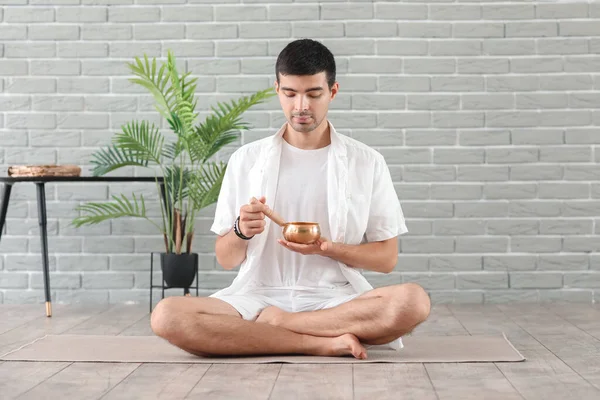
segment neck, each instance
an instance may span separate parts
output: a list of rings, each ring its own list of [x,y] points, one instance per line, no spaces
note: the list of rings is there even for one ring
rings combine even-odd
[[[331,143],[330,128],[327,119],[324,119],[322,123],[314,130],[307,133],[298,132],[293,129],[289,123],[287,124],[286,129],[283,135],[283,139],[288,143],[293,146],[301,149],[310,150],[322,148],[330,144]]]

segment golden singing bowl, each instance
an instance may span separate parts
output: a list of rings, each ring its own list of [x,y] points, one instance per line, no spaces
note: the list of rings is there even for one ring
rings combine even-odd
[[[265,215],[280,226],[282,227],[283,231],[282,231],[284,239],[290,242],[302,244],[312,244],[321,238],[321,232],[319,224],[315,222],[287,222],[273,210],[268,207],[266,208]],[[252,198],[251,202],[257,202],[256,198]]]
[[[283,225],[283,235],[285,240],[296,243],[303,244],[311,244],[317,241],[321,236],[321,232],[319,224],[314,222],[288,222]]]

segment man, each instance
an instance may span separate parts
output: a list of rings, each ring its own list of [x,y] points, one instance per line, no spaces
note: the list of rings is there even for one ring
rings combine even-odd
[[[366,347],[380,345],[397,349],[403,346],[400,338],[428,318],[430,307],[428,294],[417,284],[393,285],[374,289],[360,273],[360,269],[389,273],[396,265],[398,253],[397,236],[407,232],[402,211],[386,164],[381,154],[362,143],[337,133],[326,117],[329,105],[338,92],[334,55],[320,43],[306,38],[289,43],[277,58],[275,87],[287,121],[274,136],[241,146],[230,158],[217,204],[212,231],[218,234],[215,250],[218,263],[228,271],[241,265],[238,275],[230,286],[206,298],[170,297],[161,301],[152,313],[151,324],[155,333],[192,354],[216,356],[223,355],[300,354],[333,356],[350,355],[360,359],[367,358]],[[271,208],[288,221],[312,221],[320,223],[322,238],[314,244],[302,245],[285,241],[280,227],[264,217]]]

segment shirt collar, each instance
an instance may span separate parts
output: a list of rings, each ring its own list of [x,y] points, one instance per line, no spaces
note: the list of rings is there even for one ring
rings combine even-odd
[[[340,156],[346,156],[346,147],[342,141],[340,135],[336,130],[332,123],[328,120],[330,131],[331,147],[335,155]],[[281,146],[283,139],[283,134],[285,133],[288,122],[286,121],[278,131],[273,135],[273,139],[271,143],[273,147],[277,146]]]

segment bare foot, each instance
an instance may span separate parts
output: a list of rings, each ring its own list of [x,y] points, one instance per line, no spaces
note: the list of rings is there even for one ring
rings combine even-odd
[[[312,354],[326,356],[336,356],[351,355],[359,359],[367,359],[367,352],[356,336],[350,333],[347,333],[337,337],[319,337],[308,335],[304,336],[310,338]],[[289,313],[275,306],[269,306],[261,311],[255,322],[262,323],[267,323],[276,326],[285,327],[284,322]]]
[[[351,355],[359,359],[367,359],[367,352],[358,339],[355,335],[348,333],[334,338],[330,339],[328,347],[325,348],[325,355],[332,356],[336,356]]]
[[[275,306],[269,306],[262,310],[256,320],[256,322],[267,323],[276,326],[281,326],[283,322],[283,319],[288,313],[281,309]]]

